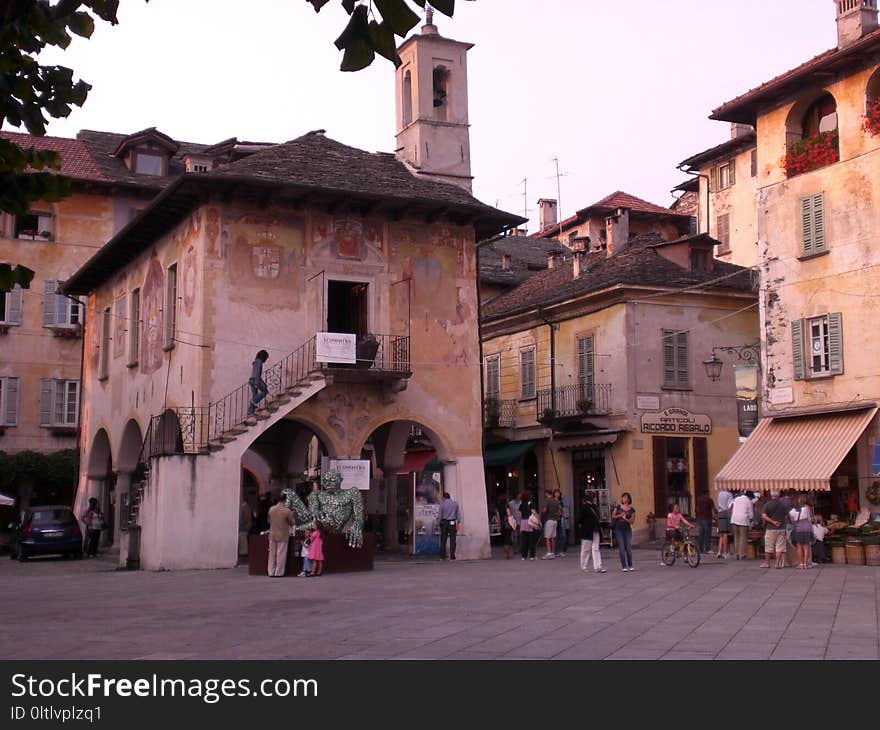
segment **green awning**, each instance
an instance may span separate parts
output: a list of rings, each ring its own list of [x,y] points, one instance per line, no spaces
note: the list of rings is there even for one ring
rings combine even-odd
[[[506,466],[516,461],[532,448],[535,442],[529,441],[513,442],[498,446],[491,447],[486,449],[484,455],[484,465],[487,467],[502,466]]]

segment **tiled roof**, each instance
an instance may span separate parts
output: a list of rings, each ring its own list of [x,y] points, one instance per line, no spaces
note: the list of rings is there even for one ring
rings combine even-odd
[[[257,152],[241,160],[224,165],[209,174],[213,177],[238,177],[253,180],[262,180],[342,193],[398,198],[403,201],[447,202],[453,204],[494,210],[483,204],[462,188],[414,174],[391,153],[372,153],[342,144],[318,132],[312,132],[293,140]]]
[[[681,215],[669,209],[654,204],[622,191],[617,191],[594,204],[578,211],[578,215],[588,216],[593,213],[599,214],[619,208],[625,208],[635,213],[653,214],[677,217]]]
[[[759,106],[783,97],[794,90],[812,74],[822,75],[822,85],[827,84],[827,73],[836,73],[844,69],[865,64],[866,60],[865,55],[880,50],[880,27],[857,41],[843,48],[833,48],[727,102],[712,111],[710,119],[751,124],[755,123]]]
[[[742,151],[756,146],[757,135],[754,131],[728,140],[722,143],[688,158],[680,163],[679,167],[687,167],[690,169],[697,169],[705,163],[710,162],[737,154]]]
[[[670,288],[682,288],[707,283],[729,275],[733,276],[711,285],[712,290],[743,292],[752,291],[749,269],[715,260],[713,272],[689,271],[662,257],[655,249],[666,242],[657,234],[645,234],[633,238],[624,250],[612,256],[601,250],[586,254],[582,266],[582,275],[574,280],[571,259],[565,261],[551,269],[535,274],[515,289],[496,298],[482,308],[483,320],[490,321],[541,306],[547,306],[616,286],[625,285]]]
[[[479,253],[479,278],[481,282],[514,285],[520,283],[536,272],[547,269],[547,256],[549,251],[566,255],[571,251],[558,241],[534,236],[500,236],[481,246]],[[503,268],[501,258],[506,255],[510,257],[509,268]]]
[[[100,168],[95,162],[87,145],[79,139],[74,139],[45,136],[35,136],[28,134],[4,131],[0,131],[0,138],[7,139],[25,149],[34,148],[41,151],[47,150],[59,153],[61,160],[61,167],[60,174],[76,179],[96,181],[102,181],[106,180]]]

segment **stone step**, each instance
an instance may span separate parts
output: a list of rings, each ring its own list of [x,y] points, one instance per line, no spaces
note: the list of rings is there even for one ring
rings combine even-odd
[[[258,422],[256,417],[252,415],[253,416],[248,416],[242,423],[248,426],[251,427],[257,424],[257,422]]]
[[[247,428],[242,425],[236,425],[229,429],[227,433],[238,435],[243,434],[247,432]]]
[[[271,414],[266,409],[262,409],[257,411],[252,415],[258,420],[267,420]]]
[[[272,400],[272,404],[283,405],[291,402],[291,398],[284,394],[280,394]]]
[[[237,438],[237,434],[233,434],[229,432],[225,432],[218,437],[218,440],[222,443],[228,443],[235,440]]]
[[[288,388],[286,392],[293,397],[297,397],[302,395],[302,389],[299,387],[291,387],[293,388]]]

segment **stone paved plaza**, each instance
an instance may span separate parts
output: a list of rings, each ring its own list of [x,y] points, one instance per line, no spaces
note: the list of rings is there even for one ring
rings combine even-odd
[[[878,604],[880,568],[828,565],[808,570],[761,570],[758,562],[717,561],[712,555],[696,570],[678,563],[669,569],[660,565],[656,550],[636,549],[636,572],[621,573],[614,554],[605,552],[606,574],[580,573],[575,555],[553,561],[492,560],[447,562],[414,560],[379,561],[372,573],[327,575],[317,579],[250,577],[245,569],[149,573],[117,571],[110,558],[78,561],[39,559],[20,564],[3,557],[0,570],[5,606],[0,658],[45,659],[308,659],[383,659],[879,659]]]

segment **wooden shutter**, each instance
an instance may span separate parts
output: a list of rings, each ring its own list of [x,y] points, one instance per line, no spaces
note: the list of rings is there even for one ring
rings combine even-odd
[[[22,289],[17,283],[12,290],[7,295],[7,301],[6,324],[21,324],[22,318]]]
[[[664,517],[667,512],[666,502],[667,492],[667,479],[668,475],[666,461],[667,452],[666,445],[666,438],[653,435],[652,440],[653,470],[654,484],[654,513],[658,520]]]
[[[751,163],[751,176],[756,178],[758,171],[758,163],[757,150],[753,149],[751,152],[750,165]]]
[[[54,385],[54,380],[50,379],[42,379],[40,382],[40,426],[52,426]]]
[[[795,380],[804,380],[806,375],[806,366],[804,354],[804,328],[802,319],[791,321],[792,343],[792,354]]]
[[[813,240],[813,252],[818,253],[826,250],[825,241],[824,201],[824,194],[821,193],[816,195],[812,196]]]
[[[57,323],[56,296],[57,281],[53,280],[46,280],[44,284],[43,315],[43,326],[53,326]]]
[[[63,425],[65,421],[66,387],[66,382],[63,380],[54,380],[54,387],[53,412],[53,423],[56,425]]]
[[[692,442],[694,478],[693,480],[695,496],[709,493],[708,454],[707,451],[707,439],[703,437],[693,437]]]
[[[534,397],[535,393],[535,349],[530,349],[521,351],[521,398],[526,399]]]
[[[57,325],[70,325],[70,308],[71,302],[65,295],[55,294],[56,308],[56,319],[55,321]],[[56,290],[62,286],[64,282],[59,280],[56,284]]]
[[[594,338],[592,334],[578,338],[578,381],[580,385],[585,386],[591,389],[594,383]]]
[[[831,313],[827,315],[828,330],[829,352],[829,372],[833,375],[839,375],[843,374],[843,348],[842,325],[842,313]]]
[[[728,164],[729,168],[729,185],[732,186],[735,184],[735,159],[731,159]]]
[[[498,399],[500,392],[500,357],[492,357],[487,360],[487,398],[492,399]]]
[[[10,426],[16,426],[18,423],[19,389],[19,379],[14,377],[4,378],[5,396],[5,425]]]
[[[676,335],[676,345],[675,349],[676,369],[675,381],[677,386],[687,386],[689,383],[689,357],[688,332],[681,332]]]
[[[714,192],[717,190],[718,182],[718,167],[714,166],[710,169],[709,192]]]
[[[669,330],[663,330],[663,381],[665,386],[674,386],[676,382],[675,355],[675,348],[674,333]]]

